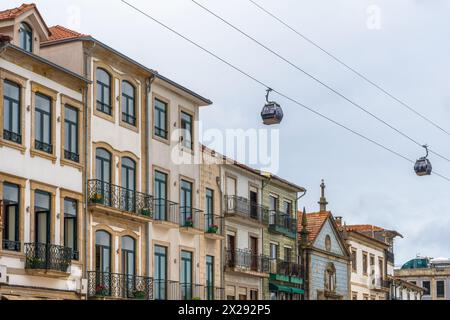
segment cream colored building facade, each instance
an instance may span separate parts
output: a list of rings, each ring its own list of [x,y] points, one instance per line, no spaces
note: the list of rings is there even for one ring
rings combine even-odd
[[[81,76],[54,64],[40,55],[40,43],[49,39],[49,31],[34,5],[25,5],[6,16],[0,14],[0,33],[2,37],[0,48],[0,196],[2,207],[2,227],[0,231],[0,297],[6,299],[78,299],[83,275],[84,253],[83,247],[84,237],[81,231],[84,227],[83,195],[83,173],[84,163],[82,138],[84,111],[83,98],[88,82]],[[71,127],[71,141],[66,141]]]

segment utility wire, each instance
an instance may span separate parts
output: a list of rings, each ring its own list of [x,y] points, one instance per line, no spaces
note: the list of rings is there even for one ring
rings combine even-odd
[[[450,136],[450,132],[445,129],[434,121],[422,114],[414,108],[399,98],[398,98],[392,93],[385,89],[380,85],[371,80],[366,76],[359,71],[349,65],[341,59],[331,53],[322,47],[316,42],[309,38],[274,14],[264,7],[253,0],[247,0],[255,6],[277,21],[290,30],[309,43],[352,72],[376,88],[395,101],[399,103],[413,113],[441,131],[446,134]]]
[[[256,39],[234,25],[217,14],[206,7],[199,3],[195,0],[189,0],[202,9],[215,17],[230,27],[243,35],[249,39],[254,42],[267,51],[271,53],[291,66],[334,93],[365,113],[375,119],[404,137],[409,140],[413,143],[422,148],[424,144],[419,142],[405,133],[398,129],[394,126],[368,110],[361,105],[352,100],[329,85],[325,83],[313,75],[303,69],[271,48],[265,45]],[[450,159],[443,155],[437,152],[430,150],[429,152],[443,159],[450,163]]]
[[[272,87],[236,66],[199,44],[172,28],[125,0],[120,1],[136,11],[173,33],[203,51],[207,53],[216,59],[267,89]],[[336,125],[385,150],[411,163],[414,163],[414,161],[394,150],[364,135],[313,109],[277,90],[272,88],[273,92],[277,93],[277,94],[322,118]],[[450,178],[433,171],[434,174],[450,182]]]

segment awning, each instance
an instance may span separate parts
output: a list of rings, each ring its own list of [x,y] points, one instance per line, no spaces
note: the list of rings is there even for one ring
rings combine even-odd
[[[276,291],[289,293],[298,294],[304,294],[304,290],[300,289],[301,288],[291,287],[270,283],[269,284],[269,290],[272,291]]]
[[[295,294],[304,294],[304,290],[303,290],[299,288],[291,287],[292,293]]]

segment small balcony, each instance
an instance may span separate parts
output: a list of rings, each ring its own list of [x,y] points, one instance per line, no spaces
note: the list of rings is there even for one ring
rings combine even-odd
[[[206,238],[217,240],[220,240],[224,238],[224,220],[222,216],[220,216],[212,214],[205,214],[204,216],[205,220],[204,225],[204,234]]]
[[[173,202],[166,199],[159,198],[153,200],[153,214],[154,224],[169,228],[178,228],[179,226],[180,217],[178,207],[178,203]]]
[[[6,140],[11,141],[15,143],[20,144],[22,143],[22,136],[21,134],[6,130],[5,128],[3,131],[3,139]]]
[[[203,211],[192,207],[180,207],[179,216],[180,214],[179,224],[183,231],[195,234],[199,234],[203,232],[202,221]]]
[[[142,300],[153,300],[153,279],[149,277],[145,277],[132,275],[95,271],[88,271],[88,297],[94,299],[119,299]]]
[[[270,258],[266,256],[252,253],[250,250],[237,249],[239,250],[227,250],[226,255],[226,267],[234,270],[235,271],[251,272],[262,273],[270,273]]]
[[[269,211],[269,231],[275,233],[281,234],[291,238],[296,239],[297,235],[297,219],[293,218],[287,214],[282,212],[274,211]]]
[[[181,283],[176,281],[164,280],[154,280],[154,286],[153,291],[155,300],[220,300],[224,299],[224,289],[219,287],[189,283]]]
[[[19,241],[13,241],[5,239],[3,239],[2,244],[2,246],[3,250],[10,251],[20,252],[21,250],[21,242]]]
[[[255,222],[267,224],[267,209],[261,205],[252,202],[246,198],[235,196],[225,196],[225,216],[239,216],[250,220]]]
[[[153,204],[153,197],[147,194],[138,192],[131,190],[99,180],[88,180],[88,199],[90,205],[98,205],[111,208],[122,212],[145,218],[152,218],[153,214],[152,210]]]
[[[43,273],[51,275],[64,277],[69,275],[71,262],[73,255],[73,249],[66,247],[57,245],[42,243],[25,243],[25,254],[26,258],[25,265],[26,270],[32,273]]]

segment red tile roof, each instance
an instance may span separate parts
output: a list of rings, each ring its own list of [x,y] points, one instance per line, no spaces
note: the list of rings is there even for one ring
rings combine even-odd
[[[310,243],[314,241],[326,220],[327,218],[331,216],[331,212],[328,211],[324,212],[306,213],[307,222],[307,226],[306,229],[309,233],[308,234],[308,242]],[[299,211],[298,214],[298,229],[300,233],[303,229],[302,224],[302,217],[303,213]]]
[[[19,7],[13,8],[14,9],[9,9],[2,11],[0,11],[0,20],[6,20],[13,19],[22,14],[32,9],[36,9],[36,5],[33,3],[29,4],[23,4]]]
[[[347,231],[367,232],[378,231],[382,231],[386,230],[382,228],[377,226],[365,224],[361,224],[359,225],[346,225],[345,227]]]
[[[55,26],[53,26],[49,28],[51,34],[48,41],[45,42],[47,42],[56,41],[66,39],[80,38],[84,37],[88,37],[89,35],[82,34],[59,25]]]

